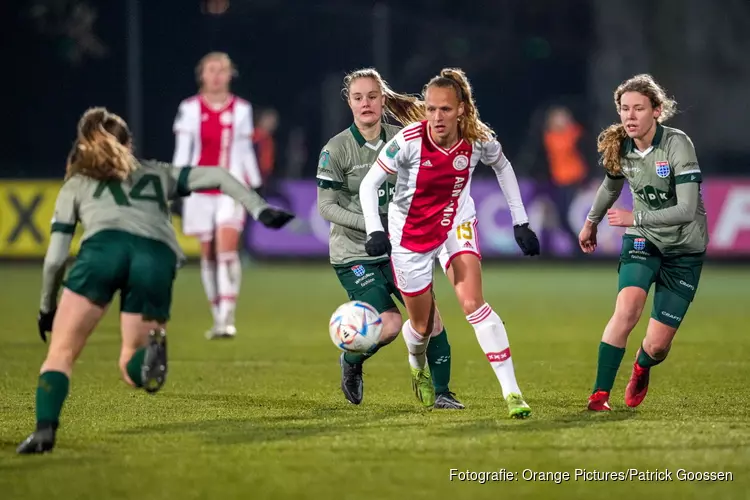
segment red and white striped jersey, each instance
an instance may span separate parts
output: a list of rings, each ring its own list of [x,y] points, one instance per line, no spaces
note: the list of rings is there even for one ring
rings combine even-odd
[[[173,161],[176,166],[198,166],[227,168],[240,182],[258,188],[261,184],[261,178],[255,154],[252,147],[253,121],[252,107],[250,103],[236,96],[230,95],[229,101],[220,108],[214,108],[200,96],[195,96],[182,101],[178,109],[173,128],[176,138],[176,144]],[[219,194],[218,190],[203,191],[204,193]]]
[[[423,121],[404,128],[382,149],[377,161],[363,181],[359,191],[368,234],[376,230],[382,230],[376,203],[372,211],[370,197],[377,201],[377,194],[363,191],[374,191],[370,186],[379,186],[387,174],[397,174],[396,189],[389,208],[389,230],[391,243],[421,254],[438,248],[447,238],[448,233],[461,223],[475,216],[474,202],[470,195],[471,178],[476,166],[480,161],[494,169],[510,208],[514,225],[528,222],[515,175],[497,140],[472,144],[462,139],[449,150],[440,147],[432,139],[428,123]]]

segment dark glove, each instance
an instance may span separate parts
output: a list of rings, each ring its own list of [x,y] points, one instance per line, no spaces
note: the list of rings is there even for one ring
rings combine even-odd
[[[391,244],[388,237],[384,231],[375,231],[369,235],[369,239],[365,242],[365,247],[367,254],[374,257],[386,254],[390,255],[391,251]]]
[[[388,234],[388,214],[380,214],[380,220],[386,234]]]
[[[56,308],[48,312],[44,312],[40,310],[38,316],[38,326],[39,334],[43,342],[47,343],[47,333],[52,331],[52,327],[56,311]]]
[[[529,227],[528,223],[524,224],[514,226],[514,237],[521,250],[522,250],[524,255],[529,256],[540,255],[540,244],[536,234]]]
[[[258,221],[268,228],[277,229],[281,228],[294,218],[295,215],[280,209],[272,208],[266,208],[258,215]]]

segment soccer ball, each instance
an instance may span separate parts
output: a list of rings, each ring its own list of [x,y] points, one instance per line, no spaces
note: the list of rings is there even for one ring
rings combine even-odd
[[[352,301],[339,306],[331,317],[329,324],[329,331],[332,342],[340,349],[347,352],[362,353],[368,352],[378,344],[382,330],[382,320],[379,314],[371,305],[361,301]]]

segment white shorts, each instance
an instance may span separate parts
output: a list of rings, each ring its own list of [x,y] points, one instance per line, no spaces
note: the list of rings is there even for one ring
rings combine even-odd
[[[193,193],[189,196],[184,198],[182,216],[183,233],[186,235],[199,237],[201,241],[211,241],[216,230],[220,227],[230,227],[242,232],[245,222],[246,212],[243,206],[227,195],[218,194]]]
[[[477,221],[475,217],[460,224],[449,233],[446,241],[439,247],[427,253],[414,252],[397,245],[392,247],[391,261],[396,285],[403,295],[410,296],[420,295],[431,288],[433,281],[434,261],[438,259],[444,272],[448,269],[452,260],[459,255],[469,253],[481,258],[478,242]]]

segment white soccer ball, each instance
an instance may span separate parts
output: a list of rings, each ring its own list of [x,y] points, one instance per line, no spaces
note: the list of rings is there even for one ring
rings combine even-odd
[[[332,342],[340,349],[347,352],[364,353],[368,352],[379,343],[382,330],[382,320],[378,312],[371,305],[361,301],[351,301],[339,306],[330,318],[329,331]]]

